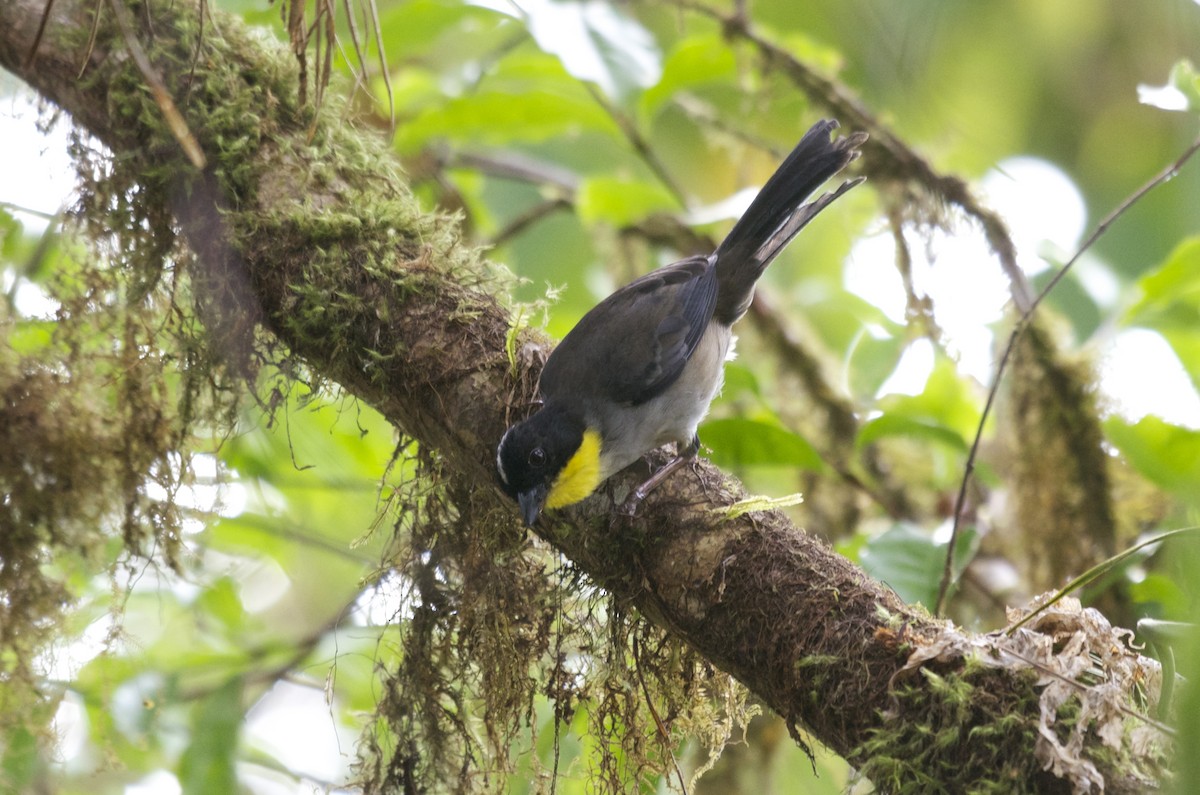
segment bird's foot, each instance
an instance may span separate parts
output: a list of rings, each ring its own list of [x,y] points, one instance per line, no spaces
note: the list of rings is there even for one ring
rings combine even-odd
[[[634,517],[638,506],[649,494],[678,469],[685,465],[695,465],[699,446],[699,437],[693,437],[692,441],[671,460],[635,489],[617,509],[619,514],[630,518]]]

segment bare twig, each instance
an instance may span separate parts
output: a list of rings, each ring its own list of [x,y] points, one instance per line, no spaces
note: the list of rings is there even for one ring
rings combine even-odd
[[[577,173],[556,164],[534,158],[518,152],[482,152],[456,151],[448,164],[477,170],[492,176],[516,180],[541,186],[545,184],[574,195],[581,181]],[[439,156],[438,161],[446,160]]]
[[[565,197],[556,197],[538,203],[520,214],[499,231],[489,242],[489,247],[499,246],[516,236],[530,226],[557,211],[561,209],[569,209],[573,203]]]
[[[906,319],[910,322],[918,322],[926,337],[936,346],[943,347],[944,337],[935,317],[930,299],[926,296],[918,295],[912,274],[912,255],[904,231],[904,221],[902,208],[895,202],[888,202],[885,210],[894,243],[896,267],[901,277],[906,299]]]
[[[95,0],[88,40],[85,48],[85,52],[80,64],[77,79],[81,79],[86,72],[91,57],[95,46],[99,30],[101,10],[104,4],[104,0]]]
[[[1200,526],[1192,526],[1168,531],[1144,540],[1103,561],[1082,574],[1078,575],[1021,619],[1008,625],[1002,632],[1011,637],[1016,631],[1074,591],[1087,586],[1146,547],[1161,543],[1176,536],[1200,532]]]
[[[635,122],[609,101],[599,89],[593,85],[585,82],[583,84],[593,98],[616,124],[635,152],[650,169],[683,209],[689,206],[686,193],[674,179],[663,163],[658,158],[649,143],[637,128]]]
[[[1000,650],[1000,654],[1011,656],[1035,669],[1041,674],[1055,679],[1080,692],[1087,692],[1089,686],[1069,678],[1043,664],[1038,661],[1011,649]],[[1168,737],[1175,737],[1177,733],[1175,729],[1156,719],[1132,709],[1122,704],[1118,704],[1117,709],[1127,716],[1135,719],[1153,727]]]
[[[353,61],[348,57],[340,39],[336,41],[349,70],[354,79],[353,90],[357,91],[359,87],[366,84],[369,79],[369,72],[367,63],[363,55],[362,45],[359,39],[358,28],[351,0],[342,0],[343,8],[346,14],[347,26],[356,60],[362,65],[361,72],[355,68]]]
[[[163,81],[134,34],[133,24],[128,11],[123,4],[123,0],[109,0],[109,5],[114,15],[117,25],[133,59],[152,90],[156,103],[162,112],[167,125],[192,164],[198,169],[205,169],[206,159],[201,148],[175,104]]]
[[[375,0],[365,0],[370,11],[376,46],[379,54],[380,68],[388,101],[390,127],[394,130],[395,126],[395,101],[393,89],[390,79],[390,71],[388,67],[382,32],[382,26]]]
[[[54,0],[47,0],[32,44],[23,67],[29,69],[31,68],[45,31],[46,26],[53,8]]]
[[[641,687],[647,708],[655,723],[656,727],[679,781],[683,795],[687,795],[688,791],[684,777],[670,746],[670,733],[654,706],[645,678],[637,661],[642,658],[639,637],[634,633],[633,638],[634,667],[637,678]]]
[[[332,74],[332,56],[336,41],[335,18],[335,12],[332,0],[319,0],[317,4],[317,19],[314,24],[322,23],[324,35],[317,37],[316,50],[321,64],[316,91],[316,107],[322,106],[324,93]],[[325,54],[322,59],[322,46]]]

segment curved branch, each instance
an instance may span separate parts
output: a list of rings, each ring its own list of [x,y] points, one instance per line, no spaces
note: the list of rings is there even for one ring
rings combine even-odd
[[[269,52],[233,18],[220,19],[220,34],[206,33],[203,57],[196,62],[197,9],[167,0],[154,0],[139,20],[154,18],[157,38],[143,26],[137,33],[209,161],[203,173],[195,169],[178,146],[111,20],[101,18],[93,47],[87,42],[92,0],[56,0],[32,68],[24,63],[37,36],[43,0],[10,0],[0,5],[0,65],[23,78],[111,148],[115,157],[142,169],[146,184],[172,198],[173,212],[205,271],[192,276],[215,310],[244,317],[221,331],[231,345],[265,327],[315,370],[371,404],[423,445],[439,450],[450,470],[490,491],[497,508],[516,517],[493,484],[493,448],[512,413],[529,404],[538,361],[544,360],[549,342],[537,333],[519,333],[517,375],[506,354],[511,318],[490,292],[494,279],[458,241],[451,221],[421,212],[382,144],[333,118],[318,118],[297,99],[297,73],[285,54]],[[886,752],[906,726],[926,726],[930,705],[947,696],[913,676],[902,700],[891,689],[916,647],[939,635],[945,625],[905,606],[896,595],[776,512],[722,511],[744,495],[739,486],[703,462],[689,475],[674,477],[643,504],[635,522],[615,517],[614,504],[644,473],[626,472],[579,506],[555,515],[537,530],[600,583],[738,678],[794,726],[802,724],[831,749],[859,763]],[[921,774],[983,780],[998,775],[993,764],[1005,734],[963,729],[943,749],[957,760]],[[979,697],[1008,706],[1006,732],[1016,715],[1033,728],[1040,718],[1033,677],[1018,669],[990,669]],[[1031,791],[1065,791],[1066,780],[1045,775],[1033,759],[1020,759],[1020,769],[1003,771]],[[936,659],[940,682],[963,662],[949,653]]]

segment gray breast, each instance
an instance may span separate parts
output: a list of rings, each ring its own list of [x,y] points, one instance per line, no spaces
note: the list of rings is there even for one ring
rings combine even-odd
[[[672,442],[684,445],[691,441],[713,398],[719,393],[723,380],[724,364],[731,345],[732,335],[730,328],[719,323],[711,322],[677,380],[662,394],[638,406],[608,407],[611,414],[606,420],[606,441],[601,458],[602,479],[628,466],[649,451]]]

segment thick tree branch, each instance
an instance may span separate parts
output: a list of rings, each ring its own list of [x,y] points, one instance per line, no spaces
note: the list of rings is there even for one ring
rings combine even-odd
[[[318,372],[371,404],[424,445],[439,450],[450,468],[482,488],[492,484],[493,448],[507,422],[526,409],[547,341],[533,332],[519,334],[517,378],[505,353],[511,317],[489,292],[491,277],[457,241],[450,222],[421,213],[381,145],[330,115],[318,119],[297,101],[297,74],[285,56],[267,51],[234,20],[221,17],[200,43],[195,7],[157,0],[133,14],[143,46],[207,158],[208,169],[197,172],[173,137],[115,25],[102,12],[93,46],[87,38],[97,6],[90,0],[55,0],[35,56],[30,58],[43,14],[43,0],[10,0],[0,5],[0,65],[26,80],[145,176],[146,185],[170,198],[181,229],[203,264],[193,278],[219,320],[217,338],[232,346],[264,327]],[[677,476],[642,505],[637,520],[614,519],[613,506],[642,473],[625,473],[579,507],[553,515],[538,531],[599,582],[737,677],[793,725],[804,724],[824,743],[859,765],[902,755],[946,695],[931,684],[963,671],[962,655],[947,646],[921,659],[938,668],[938,679],[903,674],[913,647],[927,647],[946,630],[775,512],[722,512],[743,493],[711,465],[700,464],[695,475]],[[930,781],[1010,778],[1019,789],[1066,792],[1066,779],[1048,775],[1031,755],[1039,713],[1035,677],[1028,668],[990,667],[967,675],[986,703],[1004,705],[1005,731],[971,731],[996,715],[968,711],[952,741],[935,750],[955,760],[923,771]],[[1110,792],[1134,788],[1140,780],[1124,771],[1108,771]],[[1006,751],[1013,767],[996,770],[997,750]],[[496,510],[516,515],[493,487]]]

